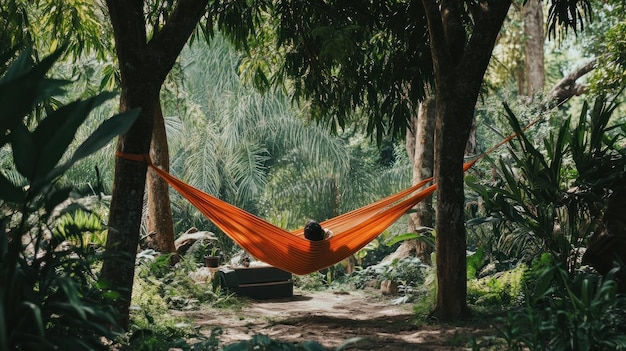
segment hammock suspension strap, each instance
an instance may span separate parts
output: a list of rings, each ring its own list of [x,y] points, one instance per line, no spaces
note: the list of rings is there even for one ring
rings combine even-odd
[[[358,209],[349,212],[322,222],[322,226],[331,230],[334,235],[323,241],[309,241],[303,237],[303,228],[292,231],[283,229],[233,205],[229,204],[186,183],[153,164],[149,154],[134,154],[117,151],[116,156],[127,160],[145,163],[235,242],[258,260],[298,275],[308,274],[333,265],[350,256],[368,244],[419,202],[431,195],[438,188],[436,183],[429,185],[434,179],[428,178],[406,189]],[[462,166],[465,172],[479,160],[519,135],[543,118],[539,118],[522,129],[506,138],[501,142]]]

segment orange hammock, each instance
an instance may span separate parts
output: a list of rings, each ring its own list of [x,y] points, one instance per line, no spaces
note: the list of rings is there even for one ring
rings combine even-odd
[[[402,191],[371,204],[320,223],[323,227],[333,232],[333,236],[323,241],[310,241],[304,237],[302,228],[291,232],[276,226],[252,214],[225,202],[186,183],[152,164],[149,155],[121,153],[117,151],[116,156],[127,159],[146,163],[172,187],[190,202],[235,242],[256,259],[297,275],[305,275],[333,265],[354,254],[383,232],[387,228],[413,207],[436,190],[437,184],[424,187],[434,179],[426,179]],[[521,131],[510,136],[475,159],[464,164],[464,172],[481,158],[521,133]],[[536,121],[525,127],[523,131],[538,121]]]
[[[303,228],[293,231],[288,231],[274,225],[246,211],[221,200],[186,183],[152,164],[148,155],[125,154],[119,152],[115,155],[126,159],[145,162],[173,188],[183,196],[235,242],[258,260],[298,275],[308,274],[333,265],[354,254],[383,232],[387,228],[418,203],[433,193],[437,187],[436,183],[425,187],[433,178],[426,179],[402,191],[371,204],[320,223],[325,228],[333,232],[333,236],[323,241],[311,241],[303,237]],[[464,170],[469,169],[478,159],[464,164]]]

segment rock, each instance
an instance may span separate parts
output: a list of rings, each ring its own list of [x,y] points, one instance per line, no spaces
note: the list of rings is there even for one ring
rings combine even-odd
[[[211,281],[213,274],[207,267],[202,267],[197,270],[189,273],[189,277],[197,283],[206,283],[210,281]]]
[[[207,240],[217,240],[217,239],[214,233],[207,231],[198,231],[194,227],[183,234],[178,238],[174,242],[176,250],[179,255],[184,255],[189,249],[193,244],[200,240],[204,241]],[[195,231],[192,230],[195,229]]]
[[[398,286],[396,282],[389,280],[385,280],[381,282],[380,292],[381,290],[382,295],[396,295],[398,292]]]

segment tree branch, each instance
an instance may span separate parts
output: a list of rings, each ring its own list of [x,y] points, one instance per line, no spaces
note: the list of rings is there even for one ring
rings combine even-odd
[[[511,0],[503,0],[499,1],[491,1],[481,2],[472,9],[473,21],[475,25],[468,42],[463,56],[457,68],[457,74],[465,76],[464,80],[467,82],[474,82],[477,84],[482,84],[484,73],[488,64],[492,57],[493,48],[511,4]],[[467,87],[471,92],[477,87]]]
[[[179,0],[176,5],[163,28],[155,34],[148,44],[148,50],[153,61],[153,68],[159,68],[158,74],[163,78],[169,73],[181,51],[191,34],[198,24],[203,14],[206,14],[207,1],[191,0]]]
[[[120,64],[121,75],[123,80],[131,74],[135,72],[134,68],[140,67],[143,62],[143,53],[146,43],[146,38],[145,19],[143,13],[143,0],[106,0],[106,3],[113,28],[116,45],[117,54]]]
[[[433,0],[423,0],[422,2],[424,7],[428,24],[428,29],[430,41],[431,53],[433,57],[433,63],[435,72],[441,72],[442,70],[446,70],[450,68],[449,58],[447,54],[447,47],[442,19],[438,4]]]
[[[574,96],[578,96],[586,91],[586,86],[576,83],[577,80],[594,69],[596,68],[597,58],[591,59],[591,61],[575,70],[566,76],[553,87],[549,94],[556,100],[554,102],[557,106],[562,104]]]

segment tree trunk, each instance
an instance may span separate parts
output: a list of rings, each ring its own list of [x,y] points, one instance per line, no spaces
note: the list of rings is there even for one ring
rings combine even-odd
[[[148,210],[146,230],[153,235],[149,235],[149,245],[156,250],[163,253],[172,253],[176,252],[176,248],[174,244],[175,239],[168,184],[151,169],[147,176],[148,206]],[[155,109],[152,139],[150,150],[151,161],[159,168],[169,171],[169,154],[167,138],[164,120],[160,103],[158,103]]]
[[[434,164],[434,135],[436,114],[435,101],[434,97],[429,97],[420,104],[417,116],[414,116],[411,120],[411,128],[407,130],[407,152],[413,165],[413,184],[425,179],[433,176]],[[434,211],[432,203],[432,196],[430,196],[414,206],[416,212],[409,215],[409,223],[408,228],[409,232],[423,232],[425,228],[433,228],[434,224]],[[431,255],[433,248],[422,240],[407,240],[401,244],[391,256],[392,259],[396,259],[403,258],[415,255],[425,262],[431,264]]]
[[[116,158],[114,179],[110,209],[106,247],[107,255],[104,259],[100,277],[121,295],[113,303],[119,313],[118,322],[122,328],[128,329],[129,317],[129,311],[135,267],[135,258],[138,245],[142,214],[147,165],[144,163]],[[141,113],[132,128],[118,139],[117,151],[133,154],[147,154],[149,150],[153,120],[153,108],[158,101],[158,92],[149,94],[145,89],[139,89],[146,94],[131,94],[127,92],[137,90],[127,88],[122,91],[120,111],[128,110],[130,106],[141,108]]]
[[[473,105],[470,105],[471,97],[452,96],[453,92],[458,90],[451,87],[446,94],[438,87],[437,92],[437,107],[438,115],[435,134],[435,143],[437,163],[435,169],[435,177],[438,184],[437,202],[436,239],[436,261],[438,288],[437,293],[437,303],[433,315],[444,320],[453,320],[465,317],[468,311],[466,303],[467,278],[466,273],[466,242],[465,221],[463,209],[464,199],[463,174],[462,168],[465,148],[471,125],[471,119],[467,118],[468,114],[473,118]],[[467,106],[472,106],[472,111],[468,113]],[[443,83],[439,85],[443,88],[449,84]]]
[[[524,25],[524,33],[526,38],[525,43],[525,72],[526,90],[519,93],[529,96],[534,94],[543,92],[545,81],[544,54],[544,33],[543,28],[544,24],[543,17],[542,0],[528,0],[522,9]]]
[[[121,86],[120,111],[136,108],[142,109],[138,118],[128,132],[118,139],[117,151],[132,154],[149,154],[155,109],[159,101],[159,92],[163,82],[173,66],[177,57],[206,9],[206,2],[193,0],[178,0],[164,25],[147,40],[147,35],[143,1],[113,0],[105,0],[114,32],[116,51],[119,63]],[[138,245],[146,181],[147,164],[117,157],[115,164],[115,172],[109,219],[105,258],[101,272],[101,280],[120,293],[114,304],[119,313],[117,322],[122,329],[129,330],[129,310],[133,284],[136,253]]]
[[[468,312],[466,301],[467,288],[466,267],[466,236],[464,218],[464,174],[462,169],[465,149],[474,117],[474,110],[484,75],[491,57],[496,38],[508,11],[511,1],[490,2],[473,8],[474,26],[468,41],[463,40],[465,33],[458,30],[463,27],[461,3],[453,0],[444,0],[439,3],[431,0],[423,0],[428,23],[430,43],[435,76],[435,92],[437,115],[435,138],[435,179],[438,184],[437,201],[436,236],[437,299],[436,306],[432,314],[440,320],[455,320],[465,317]],[[462,47],[458,46],[461,41],[465,43]]]
[[[416,138],[414,156],[412,161],[413,167],[413,184],[425,179],[433,176],[434,168],[434,141],[436,114],[436,106],[434,97],[427,97],[420,105],[418,116],[413,125],[415,129]],[[433,227],[434,223],[434,212],[432,204],[432,197],[428,197],[415,206],[416,213],[411,215],[411,222],[410,226],[412,230],[421,227]]]

